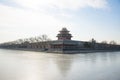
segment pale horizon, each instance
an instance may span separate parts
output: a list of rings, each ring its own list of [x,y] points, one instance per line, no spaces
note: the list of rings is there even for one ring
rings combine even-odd
[[[108,41],[108,42],[113,40],[120,44],[120,37],[119,39],[120,31],[120,1],[118,0],[71,0],[72,1],[66,0],[33,0],[10,0],[12,1],[6,0],[0,0],[0,43],[17,40],[17,39],[21,39],[38,36],[44,34],[48,35],[52,40],[57,40],[56,36],[58,33],[58,31],[65,27],[69,30],[73,37],[72,40],[88,41],[93,38],[97,41],[99,42],[104,41]]]

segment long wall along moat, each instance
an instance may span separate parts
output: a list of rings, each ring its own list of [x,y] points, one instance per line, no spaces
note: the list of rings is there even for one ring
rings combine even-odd
[[[71,40],[72,36],[73,35],[69,33],[71,32],[66,29],[68,28],[62,28],[62,30],[60,30],[56,37],[59,39],[57,40],[49,41],[45,41],[35,42],[31,43],[26,41],[22,43],[17,44],[11,43],[7,44],[9,43],[6,43],[0,44],[0,48],[11,49],[18,49],[31,50],[51,52],[60,53],[74,53],[85,52],[89,52],[93,51],[91,52],[102,51],[116,51],[120,50],[120,45],[112,44],[98,43],[93,39],[89,42],[83,41]]]

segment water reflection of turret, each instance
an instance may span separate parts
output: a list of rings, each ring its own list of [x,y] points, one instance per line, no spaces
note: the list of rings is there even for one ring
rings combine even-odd
[[[57,67],[60,72],[61,75],[63,76],[67,76],[67,75],[69,72],[72,66],[72,63],[74,59],[73,60],[74,56],[73,55],[65,54],[59,54],[55,59],[57,60],[54,60]]]

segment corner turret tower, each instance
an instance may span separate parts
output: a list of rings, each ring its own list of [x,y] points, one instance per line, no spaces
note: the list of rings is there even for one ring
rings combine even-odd
[[[70,34],[68,30],[64,27],[65,28],[61,28],[63,29],[59,31],[61,33],[57,34],[56,38],[57,36],[58,38],[58,40],[71,40],[72,35]]]

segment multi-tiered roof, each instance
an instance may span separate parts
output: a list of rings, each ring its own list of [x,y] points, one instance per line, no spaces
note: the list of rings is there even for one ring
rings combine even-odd
[[[58,32],[60,32],[57,36],[59,41],[60,40],[71,40],[71,38],[72,36],[66,28],[62,28],[62,30]]]

